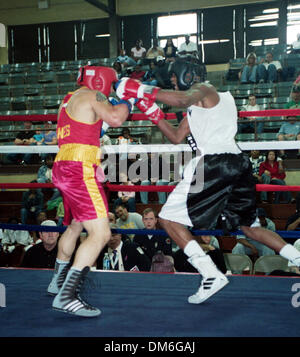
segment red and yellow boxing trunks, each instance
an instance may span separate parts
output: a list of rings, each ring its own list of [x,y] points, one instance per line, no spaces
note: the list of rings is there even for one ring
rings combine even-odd
[[[75,144],[66,144],[62,145],[55,159],[52,171],[52,180],[54,185],[59,189],[62,194],[65,214],[63,224],[68,226],[73,218],[77,221],[82,222],[94,219],[107,217],[108,210],[108,206],[103,186],[96,176],[96,170],[100,163],[99,156],[99,148],[91,145]]]

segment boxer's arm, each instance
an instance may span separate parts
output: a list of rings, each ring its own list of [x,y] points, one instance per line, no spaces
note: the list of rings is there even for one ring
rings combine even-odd
[[[210,85],[205,84],[201,83],[196,83],[198,84],[193,85],[189,90],[185,91],[161,90],[157,92],[156,96],[156,100],[161,102],[175,107],[186,108],[201,101],[205,99],[205,100],[209,99],[212,107],[216,105],[219,101],[219,97],[215,89]]]
[[[180,123],[178,127],[177,128],[175,127],[166,120],[164,119],[159,121],[157,125],[158,127],[165,136],[169,139],[171,143],[176,144],[180,144],[190,133],[190,129],[187,118],[186,116]]]

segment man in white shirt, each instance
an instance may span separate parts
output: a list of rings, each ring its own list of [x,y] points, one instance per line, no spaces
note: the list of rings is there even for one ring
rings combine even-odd
[[[259,83],[263,83],[264,82],[266,83],[271,82],[277,82],[279,78],[280,72],[282,72],[282,66],[280,62],[281,61],[277,61],[273,60],[273,54],[269,52],[270,53],[267,53],[265,57],[261,60],[257,70]]]
[[[190,36],[188,35],[185,36],[185,41],[184,43],[180,45],[179,49],[178,54],[181,58],[193,57],[197,57],[198,52],[197,45],[196,43],[190,41]]]
[[[253,122],[242,123],[238,123],[238,132],[255,132],[255,128],[257,133],[262,133],[264,129],[264,122],[260,122],[264,119],[260,117],[253,117],[255,116],[251,117],[240,118],[240,120],[244,120],[251,121]],[[245,111],[257,111],[261,110],[260,106],[256,103],[256,97],[254,94],[250,94],[248,98],[249,100],[247,105],[243,106],[242,110]],[[259,119],[260,121],[256,123],[256,129],[255,126],[255,121],[258,121]]]

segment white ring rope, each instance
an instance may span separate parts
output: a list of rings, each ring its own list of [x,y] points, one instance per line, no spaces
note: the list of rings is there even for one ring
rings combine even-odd
[[[101,147],[102,154],[135,153],[146,153],[185,152],[190,152],[192,148],[187,144],[181,144],[177,145],[169,144],[138,144],[136,145],[106,145]],[[261,141],[257,142],[249,141],[237,142],[237,143],[241,150],[245,151],[256,150],[269,150],[273,149],[278,150],[287,150],[300,149],[300,141]],[[58,153],[58,145],[47,145],[36,146],[32,145],[28,146],[20,145],[4,145],[0,147],[0,153],[31,153],[35,154],[44,153]]]

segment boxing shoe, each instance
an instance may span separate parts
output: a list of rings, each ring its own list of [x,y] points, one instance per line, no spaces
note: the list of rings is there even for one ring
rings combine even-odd
[[[202,256],[196,255],[189,258],[188,260],[199,272],[203,277],[199,288],[197,292],[188,298],[188,302],[192,304],[199,304],[205,301],[220,290],[229,283],[229,281],[224,274],[220,272],[212,261],[208,255]]]
[[[63,263],[56,261],[55,263],[54,274],[50,283],[47,289],[48,294],[53,295],[57,295],[64,282],[68,272],[70,266],[69,262]]]
[[[89,267],[85,267],[82,271],[71,268],[69,271],[61,289],[55,298],[52,305],[53,309],[83,317],[95,317],[100,316],[101,312],[98,308],[94,307],[86,302],[80,295],[84,281],[90,269]]]

